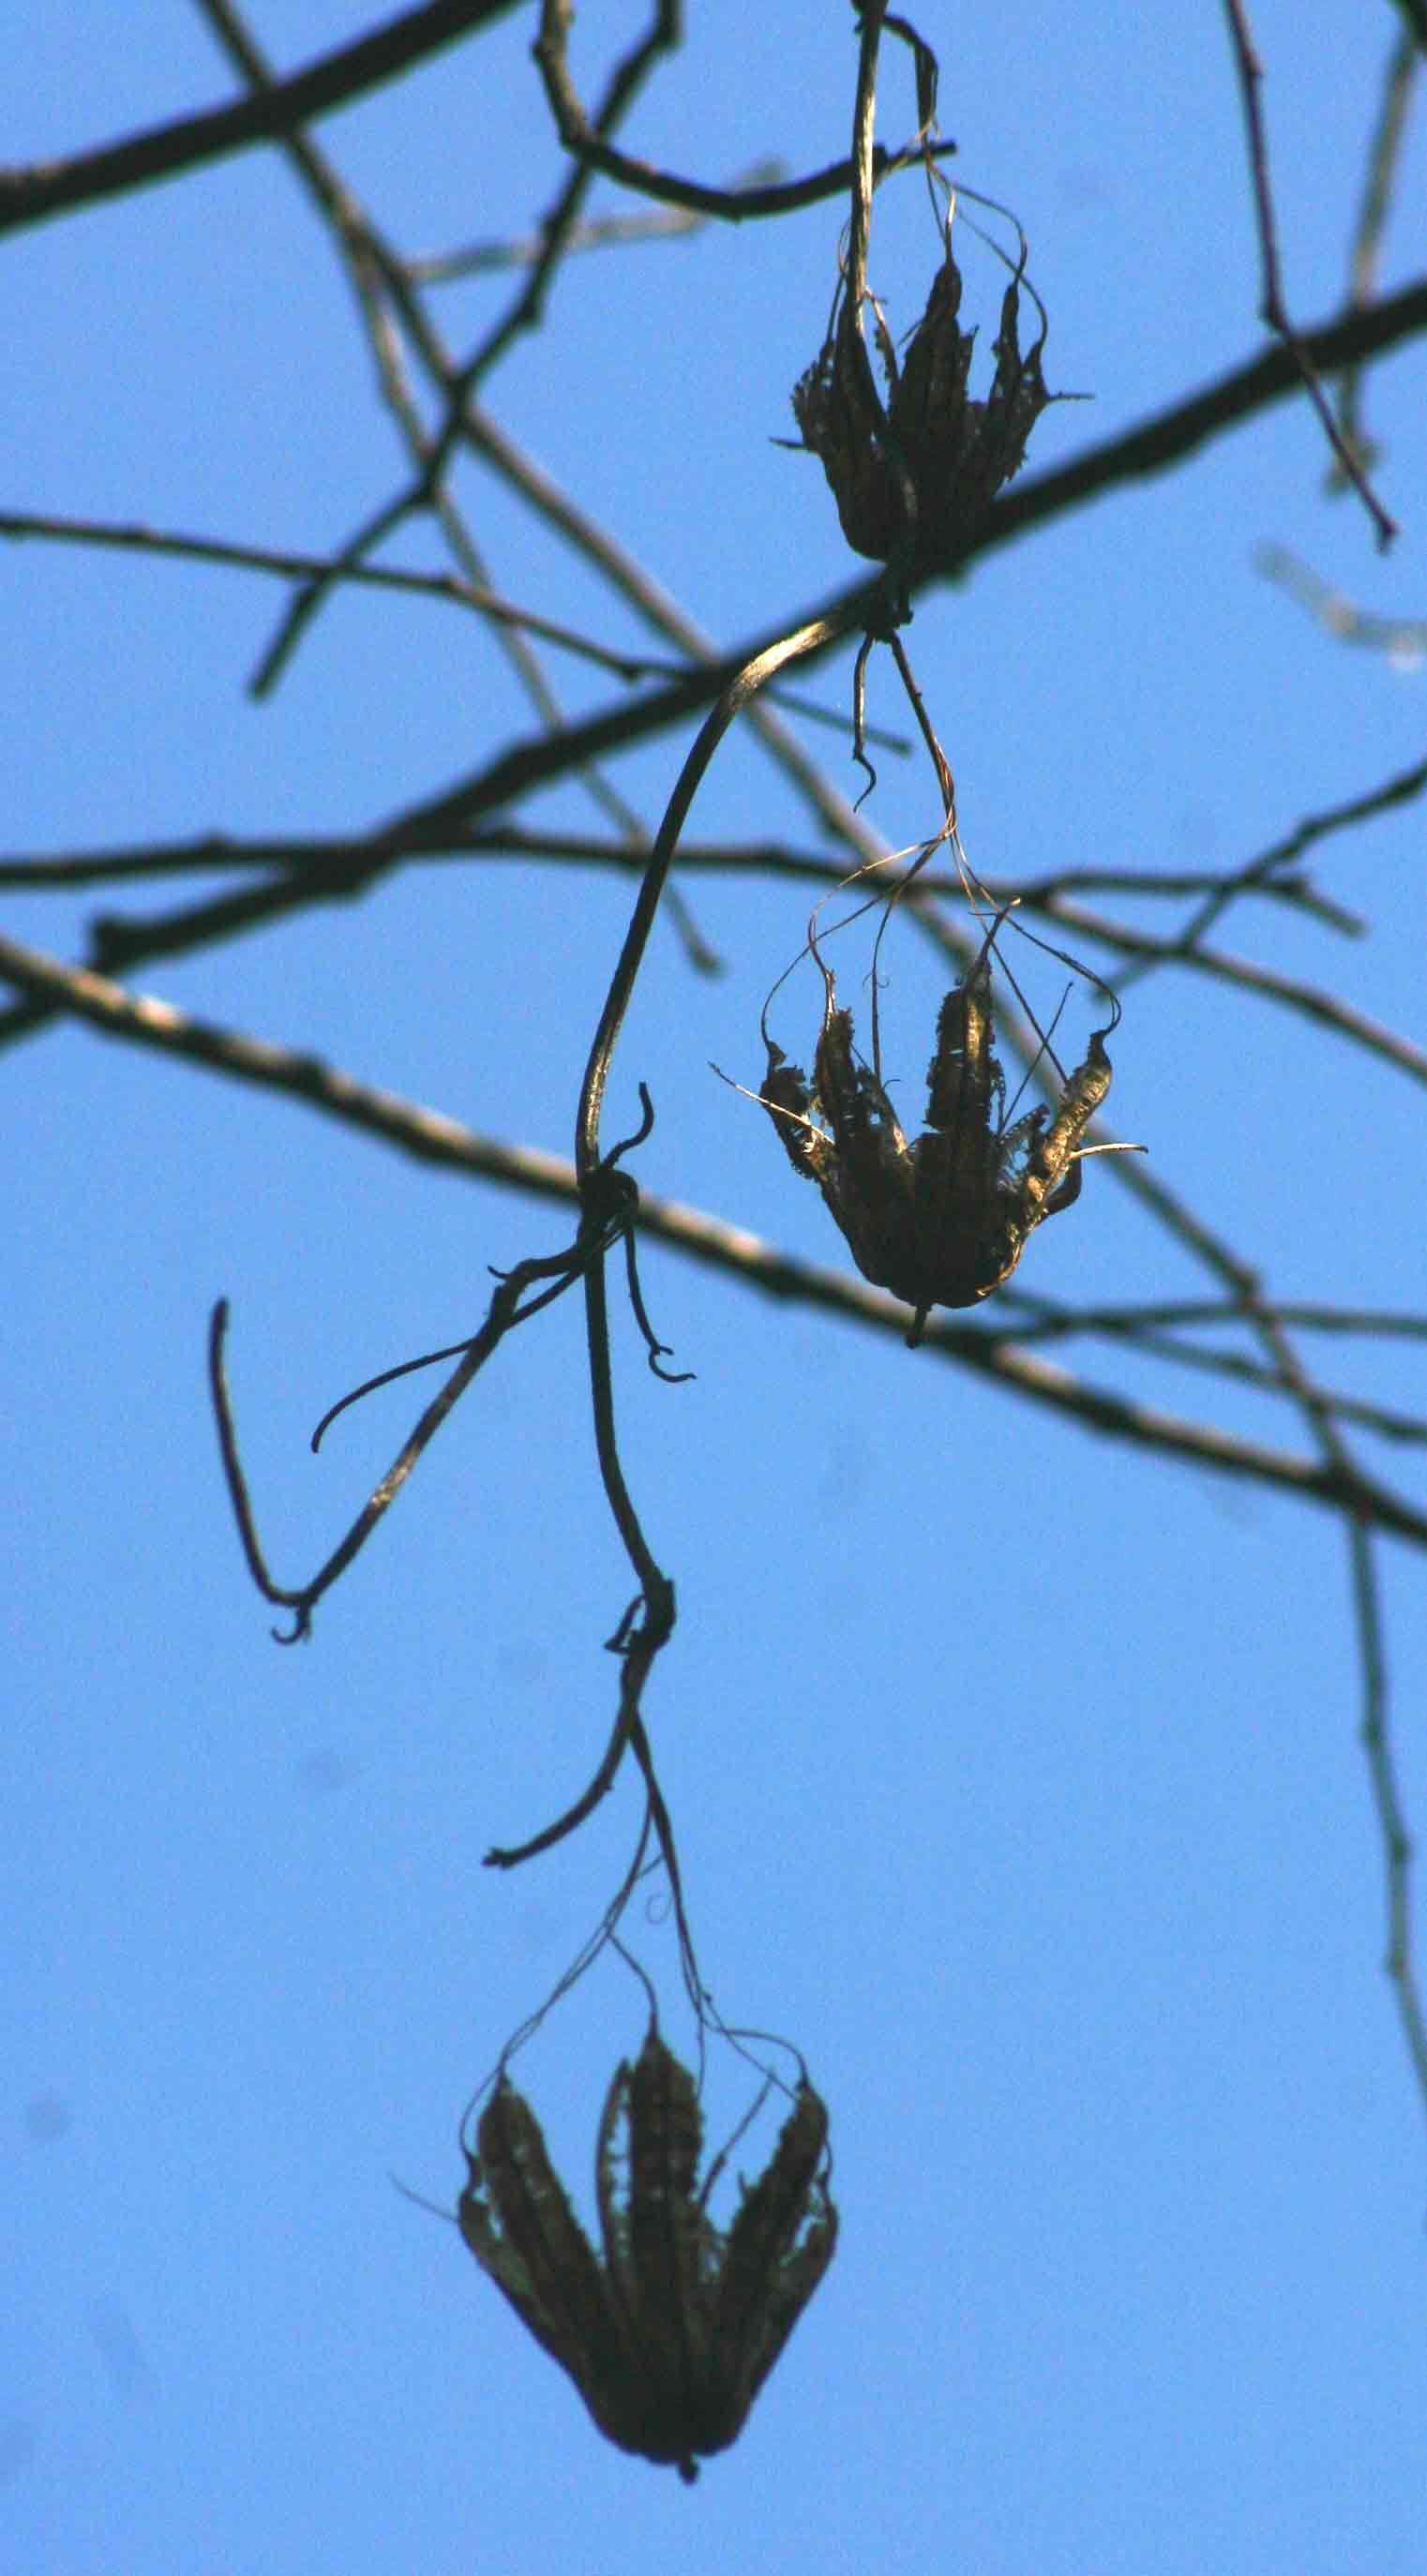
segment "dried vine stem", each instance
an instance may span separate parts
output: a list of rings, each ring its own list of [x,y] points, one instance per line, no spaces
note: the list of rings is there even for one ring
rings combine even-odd
[[[640,1590],[610,1644],[621,1660],[620,1706],[604,1753],[584,1791],[559,1818],[520,1846],[493,1850],[488,1861],[506,1868],[553,1846],[582,1824],[612,1786],[626,1750],[632,1750],[643,1771],[651,1817],[678,1908],[682,1909],[675,1845],[642,1718],[642,1694],[651,1669],[673,1631],[676,1614],[675,1586],[653,1555],[625,1478],[617,1442],[602,1241],[598,1241],[583,1269],[593,1428],[600,1473],[610,1510]],[[681,769],[650,855],[588,1057],[576,1120],[575,1167],[582,1208],[590,1208],[609,1164],[599,1145],[602,1108],[615,1046],[636,983],[685,819],[702,778],[733,721],[778,670],[831,639],[826,619],[789,634],[748,663],[730,682],[703,725]]]
[[[484,1326],[464,1347],[452,1373],[342,1539],[313,1578],[299,1588],[278,1585],[267,1566],[242,1468],[225,1371],[226,1300],[213,1309],[209,1348],[210,1381],[225,1475],[246,1561],[263,1597],[294,1613],[284,1643],[308,1634],[314,1605],[354,1560],[462,1394],[508,1331],[531,1317],[583,1276],[593,1423],[601,1477],[613,1518],[640,1588],[610,1644],[621,1660],[620,1702],[605,1752],[584,1791],[559,1818],[520,1845],[492,1849],[489,1862],[507,1868],[550,1848],[582,1824],[611,1788],[626,1750],[633,1750],[645,1779],[648,1810],[671,1886],[682,1935],[687,1936],[676,1848],[640,1709],[645,1681],[675,1624],[675,1589],[650,1549],[623,1473],[615,1423],[604,1256],[622,1238],[630,1247],[632,1295],[655,1361],[660,1349],[643,1319],[630,1238],[639,1196],[634,1182],[616,1168],[621,1156],[648,1135],[654,1113],[641,1085],[644,1115],[640,1130],[605,1154],[600,1147],[601,1110],[613,1052],[645,953],[684,819],[710,761],[737,714],[778,670],[829,639],[820,620],[758,655],[729,685],[701,729],[676,782],[640,888],[586,1066],[576,1127],[576,1178],[582,1216],[574,1242],[559,1254],[522,1261],[498,1283]]]
[[[877,68],[887,0],[867,0],[861,11],[861,37],[854,109],[851,205],[846,272],[847,306],[853,321],[847,344],[856,361],[864,401],[879,426],[879,436],[900,507],[900,528],[885,571],[877,630],[889,634],[911,612],[910,579],[917,548],[918,494],[900,443],[888,419],[862,335],[862,309],[867,296],[867,272],[874,179],[874,137]],[[854,698],[857,709],[856,748],[861,751],[861,691],[874,631],[871,620],[854,676]]]
[[[209,1376],[225,1476],[246,1560],[256,1586],[269,1601],[294,1613],[294,1625],[281,1639],[288,1644],[309,1633],[315,1604],[354,1560],[408,1479],[432,1438],[505,1335],[561,1295],[604,1250],[608,1239],[626,1232],[633,1206],[633,1184],[612,1168],[625,1146],[616,1147],[582,1199],[582,1220],[573,1243],[563,1253],[524,1260],[498,1282],[484,1326],[464,1346],[456,1368],[421,1416],[395,1460],[341,1540],[309,1583],[295,1588],[276,1584],[268,1568],[241,1465],[225,1363],[228,1305],[224,1298],[215,1305],[209,1325]],[[646,1097],[646,1127],[630,1143],[639,1142],[652,1120]],[[314,1445],[336,1410],[323,1417]]]
[[[601,1110],[613,1053],[684,824],[698,787],[718,747],[737,716],[777,672],[799,657],[825,648],[862,624],[867,592],[860,590],[851,601],[801,626],[755,654],[727,683],[704,723],[682,767],[657,834],[587,1062],[576,1126],[576,1167],[581,1183],[598,1162]]]
[[[642,964],[684,821],[710,762],[737,716],[782,667],[831,641],[853,621],[846,615],[841,622],[821,619],[796,630],[753,658],[726,686],[687,755],[656,836],[587,1060],[576,1121],[575,1168],[582,1209],[581,1242],[588,1246],[583,1263],[592,1414],[600,1474],[613,1519],[640,1588],[610,1643],[622,1662],[619,1707],[604,1753],[584,1791],[557,1819],[518,1846],[492,1848],[487,1863],[506,1869],[553,1847],[584,1823],[612,1786],[626,1750],[632,1750],[644,1776],[650,1816],[673,1893],[682,1939],[688,1940],[675,1842],[642,1717],[642,1696],[649,1673],[673,1631],[676,1614],[675,1586],[653,1555],[624,1475],[615,1421],[604,1256],[615,1231],[602,1205],[613,1156],[601,1154],[600,1129],[604,1097],[617,1040]],[[633,1223],[637,1192],[624,1176],[624,1231]]]

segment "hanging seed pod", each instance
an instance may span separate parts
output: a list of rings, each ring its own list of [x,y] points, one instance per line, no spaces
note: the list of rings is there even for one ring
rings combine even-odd
[[[948,239],[947,253],[899,367],[892,339],[877,307],[875,336],[887,390],[885,408],[878,398],[855,303],[842,293],[828,341],[794,388],[792,402],[803,445],[819,457],[836,500],[844,537],[855,551],[885,563],[899,547],[907,548],[909,575],[925,575],[953,564],[981,522],[995,494],[1018,471],[1034,424],[1051,399],[1040,371],[1045,327],[1024,354],[1019,344],[1021,271],[1015,272],[1003,298],[992,384],[985,399],[971,399],[967,390],[976,332],[959,327],[962,282]]]
[[[708,2216],[708,2184],[696,2184],[703,2123],[693,2080],[652,2025],[638,2058],[617,2067],[600,2122],[596,2170],[603,2262],[596,2256],[551,2165],[536,2116],[503,2075],[482,2115],[457,2216],[467,2245],[533,2334],[573,2380],[597,2426],[614,2444],[696,2478],[697,2458],[729,2447],[832,2257],[838,2219],[828,2196],[828,2123],[824,2104],[806,2081],[800,2082],[770,2161],[723,2230]]]
[[[1043,1105],[1006,1127],[1004,1074],[994,1051],[989,942],[969,974],[943,1001],[928,1078],[928,1127],[915,1142],[908,1142],[875,1069],[855,1056],[851,1013],[836,1006],[834,979],[825,966],[826,1002],[810,1091],[805,1075],[768,1039],[768,1069],[760,1092],[795,1171],[816,1182],[864,1277],[904,1299],[915,1310],[910,1344],[920,1341],[931,1306],[964,1307],[979,1303],[1011,1276],[1035,1227],[1079,1197],[1083,1147],[1084,1132],[1109,1092],[1112,1074],[1102,1030],[1091,1034],[1087,1059],[1065,1082],[1055,1110]]]

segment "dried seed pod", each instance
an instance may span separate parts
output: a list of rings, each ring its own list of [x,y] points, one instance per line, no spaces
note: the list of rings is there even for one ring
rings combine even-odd
[[[838,2218],[828,2196],[828,2121],[823,2103],[805,2080],[799,2086],[772,2157],[724,2231],[710,2217],[696,2178],[703,2124],[694,2081],[651,2026],[638,2059],[616,2067],[598,2130],[597,2195],[604,2260],[597,2259],[550,2164],[539,2123],[504,2076],[482,2114],[457,2215],[466,2244],[538,2340],[573,2380],[599,2429],[618,2446],[696,2477],[696,2459],[729,2446],[833,2255]]]
[[[856,307],[841,295],[829,338],[791,397],[802,443],[819,457],[836,500],[844,536],[853,550],[885,563],[899,546],[907,547],[909,575],[926,574],[955,562],[1000,489],[1020,467],[1035,420],[1051,400],[1040,369],[1045,328],[1023,354],[1019,341],[1021,271],[1016,272],[1004,295],[991,386],[985,399],[970,399],[967,390],[976,332],[959,327],[962,281],[948,242],[947,253],[899,368],[891,339],[878,314],[876,337],[887,388],[885,411],[878,401]]]
[[[1092,1034],[1086,1060],[1066,1081],[1056,1110],[1043,1107],[1004,1127],[1005,1078],[994,1049],[989,943],[966,978],[943,1000],[928,1078],[928,1126],[921,1138],[908,1142],[876,1071],[855,1055],[851,1014],[836,1006],[833,978],[825,967],[826,1003],[810,1094],[805,1075],[768,1040],[769,1065],[760,1094],[796,1171],[816,1182],[864,1277],[902,1297],[915,1310],[911,1342],[920,1340],[931,1306],[964,1307],[978,1303],[1010,1277],[1035,1226],[1079,1197],[1084,1133],[1109,1091],[1112,1073],[1101,1030]]]

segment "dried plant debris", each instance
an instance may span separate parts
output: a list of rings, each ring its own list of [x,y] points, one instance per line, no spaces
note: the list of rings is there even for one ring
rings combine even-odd
[[[599,2429],[617,2446],[696,2477],[696,2457],[725,2449],[737,2438],[761,2386],[832,2258],[838,2219],[828,2196],[828,2119],[823,2103],[806,2081],[800,2083],[771,2159],[723,2230],[710,2217],[706,2201],[718,2165],[697,2185],[703,2123],[694,2082],[652,2025],[639,2057],[617,2067],[600,2121],[596,2173],[603,2262],[596,2255],[549,2160],[540,2126],[525,2100],[503,2075],[482,2115],[457,2216],[466,2244],[541,2344],[572,2378]]]
[[[900,363],[884,317],[872,298],[877,347],[888,391],[885,410],[877,395],[857,307],[846,291],[840,295],[829,338],[791,397],[803,445],[819,457],[835,497],[844,536],[853,550],[884,563],[901,547],[908,578],[945,568],[956,560],[1000,489],[1020,467],[1034,422],[1050,401],[1041,370],[1045,322],[1027,352],[1020,349],[1020,267],[1004,294],[991,388],[985,399],[971,399],[967,390],[976,333],[958,325],[963,283],[948,240],[947,254]]]
[[[913,1346],[920,1340],[931,1306],[966,1307],[985,1299],[1012,1274],[1035,1227],[1079,1198],[1084,1133],[1109,1092],[1113,1072],[1103,1044],[1110,1027],[1092,1034],[1086,1061],[1064,1082],[1058,1106],[1041,1105],[1009,1126],[1004,1125],[1005,1078],[994,1050],[989,942],[969,975],[943,1001],[928,1078],[927,1131],[909,1143],[875,1069],[855,1056],[851,1013],[837,1007],[832,974],[823,966],[826,999],[810,1094],[805,1076],[767,1036],[768,1068],[760,1093],[795,1171],[816,1182],[863,1275],[914,1307]]]

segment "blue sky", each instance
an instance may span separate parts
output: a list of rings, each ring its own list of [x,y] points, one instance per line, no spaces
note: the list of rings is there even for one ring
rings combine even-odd
[[[63,1026],[8,1052],[11,1207],[0,1411],[9,1429],[5,1880],[7,2331],[0,2335],[1,2561],[19,2570],[966,2569],[970,2576],[1373,2576],[1419,2567],[1427,2464],[1427,2132],[1383,1974],[1382,1854],[1358,1737],[1360,1709],[1342,1532],[1319,1508],[1107,1442],[926,1352],[763,1297],[648,1247],[650,1311],[695,1376],[668,1390],[616,1302],[617,1393],[629,1474],[681,1622],[649,1687],[704,1976],[728,2020],[786,2033],[831,2111],[843,2240],[739,2445],[689,2491],[601,2442],[453,2233],[391,2187],[453,2205],[461,2108],[595,1923],[637,1827],[632,1781],[573,1843],[510,1879],[481,1854],[540,1825],[584,1782],[614,1711],[603,1651],[630,1589],[597,1485],[583,1393],[582,1324],[569,1300],[509,1342],[346,1581],[279,1651],[222,1497],[202,1369],[207,1311],[233,1300],[233,1393],[272,1561],[299,1580],[333,1544],[417,1410],[411,1386],[378,1396],[308,1454],[312,1422],[346,1386],[473,1328],[489,1269],[565,1239],[559,1212],[407,1161],[297,1104]],[[922,599],[907,634],[956,774],[966,841],[992,881],[1061,866],[1227,867],[1422,757],[1422,675],[1352,651],[1254,569],[1254,548],[1292,549],[1372,612],[1427,614],[1421,355],[1372,376],[1381,487],[1404,532],[1390,557],[1352,500],[1327,500],[1322,436],[1301,402],[1119,492]],[[314,628],[274,697],[245,693],[286,594],[280,584],[193,566],[29,544],[7,549],[0,593],[6,848],[45,853],[194,834],[362,829],[469,770],[528,727],[485,628],[450,607],[377,593],[341,597]],[[261,150],[7,241],[6,506],[335,547],[396,486],[397,449],[329,246],[282,160]],[[1094,395],[1038,427],[1031,468],[1051,467],[1248,357],[1258,347],[1256,246],[1219,12],[939,11],[943,119],[961,176],[1016,207],[1050,314],[1052,386]],[[505,425],[722,643],[846,579],[848,561],[819,467],[771,444],[817,349],[836,277],[833,208],[575,261],[487,395]],[[588,1038],[629,909],[625,880],[465,860],[410,869],[361,900],[130,979],[496,1135],[566,1154]],[[1182,972],[1127,995],[1111,1123],[1280,1296],[1403,1311],[1422,1305],[1419,1094],[1405,1075],[1307,1023]],[[610,1087],[609,1133],[633,1124],[641,1077],[659,1122],[637,1165],[646,1186],[831,1266],[847,1260],[814,1193],[710,1063],[757,1087],[768,985],[797,954],[806,890],[732,876],[685,890],[725,965],[700,979],[658,930]],[[529,56],[530,13],[329,121],[320,140],[391,236],[412,252],[528,230],[559,161]],[[776,153],[791,170],[845,148],[855,51],[849,12],[699,8],[626,132],[631,149],[724,179]],[[1295,314],[1336,309],[1394,11],[1257,9],[1287,280]],[[232,94],[198,11],[19,4],[8,29],[11,157],[39,160]],[[1352,942],[1289,910],[1241,905],[1218,942],[1420,1038],[1423,918],[1419,804],[1314,854],[1316,881],[1371,926]],[[638,1988],[603,1959],[520,2059],[519,2078],[588,2211],[595,2127],[614,2061],[642,2034]],[[1032,1243],[1018,1285],[1076,1304],[1203,1294],[1202,1277],[1092,1164],[1079,1207]],[[457,487],[511,597],[642,648],[646,638],[500,487],[468,464]],[[1059,1356],[1095,1381],[1283,1447],[1293,1419],[1247,1389],[1097,1346]],[[1427,1819],[1420,1556],[1382,1552],[1403,1795]],[[699,795],[700,839],[811,832],[772,768],[735,742]],[[95,916],[184,902],[190,883],[3,898],[17,940],[79,957]],[[874,235],[873,278],[898,328],[918,314],[937,257],[915,179]],[[909,932],[894,932],[883,1019],[915,1098],[942,980]],[[1406,1413],[1423,1409],[1420,1345],[1315,1346],[1332,1382]],[[255,24],[289,67],[360,30],[349,7],[272,3]],[[925,767],[886,758],[867,817],[894,846],[928,828]],[[684,738],[670,735],[619,764],[621,790],[657,821]],[[1386,283],[1419,273],[1420,129],[1409,143]],[[775,1033],[808,1060],[821,989],[806,966],[779,995]],[[637,14],[587,8],[575,63],[590,91]],[[667,1923],[636,1919],[637,1947],[687,2044]],[[509,291],[482,278],[446,293],[452,339],[473,341]],[[963,244],[969,311],[989,344],[1001,272]],[[745,2106],[737,2062],[715,2051],[710,2131]],[[1365,1463],[1421,1499],[1420,1461],[1364,1442]],[[900,65],[890,65],[882,131],[911,121]],[[554,666],[571,708],[613,684]],[[845,738],[807,737],[854,795]],[[434,540],[407,531],[388,560],[436,565]],[[884,656],[871,713],[903,722]],[[807,684],[845,707],[845,656]],[[531,818],[590,818],[574,787]]]

